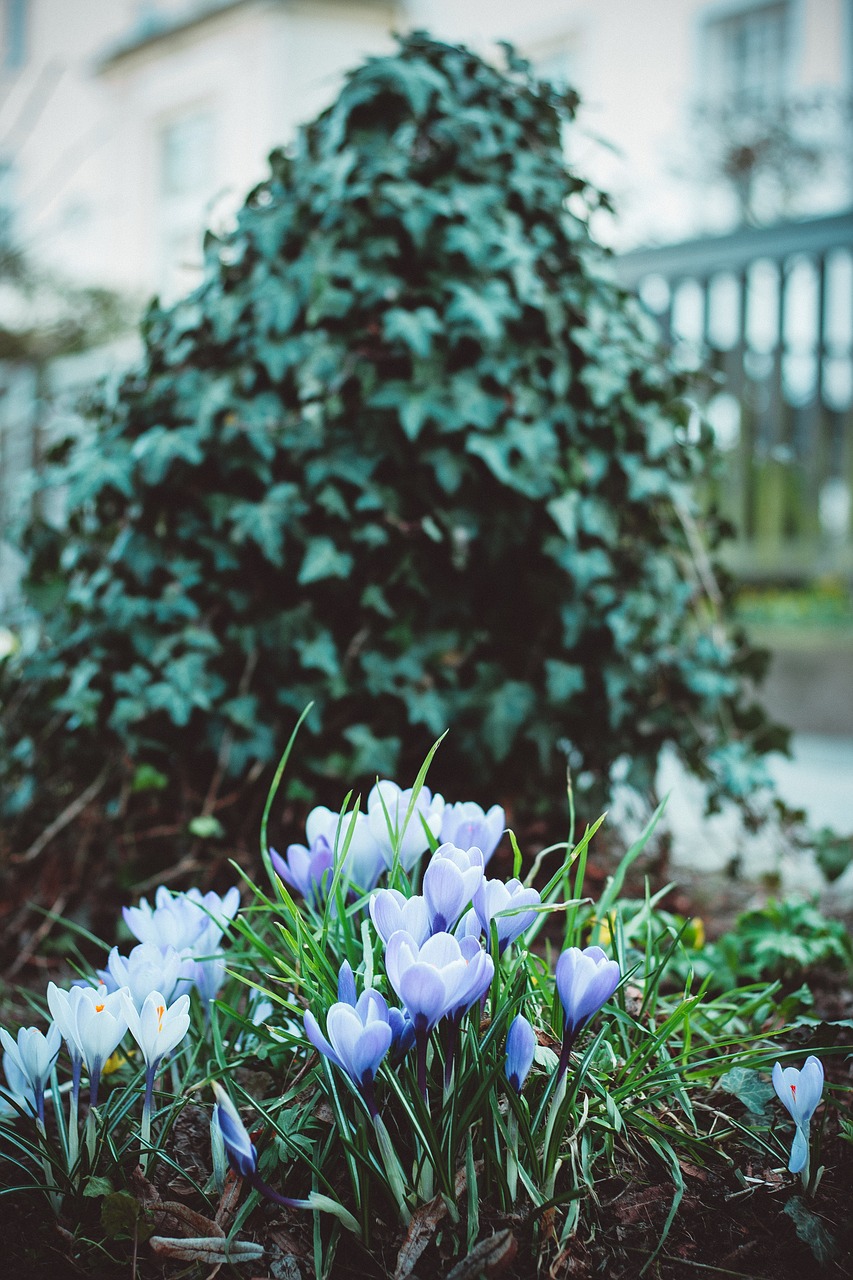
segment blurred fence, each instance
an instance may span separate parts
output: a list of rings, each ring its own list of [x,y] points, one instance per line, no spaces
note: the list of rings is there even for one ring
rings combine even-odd
[[[850,515],[853,486],[853,211],[834,216],[738,232],[629,253],[616,260],[621,283],[639,294],[683,364],[708,370],[715,378],[706,395],[706,411],[727,459],[726,478],[714,495],[739,532],[724,558],[741,578],[802,581],[825,575],[853,576],[853,522]]]

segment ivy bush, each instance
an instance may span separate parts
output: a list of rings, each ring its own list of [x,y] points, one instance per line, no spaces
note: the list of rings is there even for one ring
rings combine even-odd
[[[145,361],[75,447],[57,446],[49,482],[65,487],[68,516],[62,529],[34,520],[25,532],[27,601],[38,623],[5,669],[7,817],[16,812],[33,831],[45,823],[45,787],[71,797],[108,762],[129,790],[171,786],[189,810],[259,771],[310,699],[301,781],[316,799],[337,793],[339,777],[411,776],[436,735],[452,728],[435,765],[435,786],[501,795],[521,806],[560,792],[568,759],[577,787],[599,804],[614,758],[627,760],[629,782],[650,787],[661,745],[673,739],[687,765],[736,795],[752,793],[757,755],[779,738],[744,697],[744,679],[761,666],[757,655],[719,627],[697,571],[694,485],[712,465],[710,436],[692,429],[687,382],[663,360],[652,325],[617,284],[589,230],[589,215],[607,200],[564,164],[564,139],[577,99],[533,80],[528,66],[509,52],[506,69],[417,33],[352,73],[334,105],[301,133],[292,153],[273,153],[270,176],[250,194],[231,234],[206,237],[204,283],[168,310],[154,303],[144,320]],[[706,518],[703,533],[713,548],[722,529]]]

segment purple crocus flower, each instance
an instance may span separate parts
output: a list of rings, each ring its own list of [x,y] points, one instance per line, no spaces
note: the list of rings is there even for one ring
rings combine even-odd
[[[530,1023],[524,1016],[519,1014],[512,1022],[506,1038],[506,1076],[511,1087],[520,1094],[533,1063],[537,1041],[535,1033]]]
[[[480,924],[488,940],[492,922],[495,918],[498,941],[499,955],[534,922],[541,899],[538,891],[532,888],[525,888],[518,879],[512,878],[505,884],[499,880],[484,880],[474,895],[473,906]]]
[[[235,1106],[222,1086],[213,1081],[216,1103],[213,1114],[213,1122],[220,1130],[229,1164],[236,1174],[245,1179],[266,1198],[284,1207],[329,1211],[334,1213],[344,1225],[356,1235],[360,1235],[360,1228],[354,1217],[340,1205],[319,1193],[313,1192],[306,1199],[295,1199],[282,1196],[263,1181],[257,1170],[257,1152]]]
[[[430,844],[424,826],[437,839],[441,829],[444,800],[440,795],[433,796],[428,788],[422,787],[417,797],[409,822],[405,822],[412,796],[412,789],[402,790],[396,783],[381,779],[372,789],[368,797],[367,816],[370,831],[381,851],[386,865],[390,868],[393,864],[395,843],[399,843],[400,865],[409,873]]]
[[[306,1034],[316,1049],[349,1076],[360,1092],[372,1117],[378,1115],[374,1094],[374,1083],[377,1070],[391,1046],[393,1035],[386,1002],[380,993],[372,989],[366,989],[359,998],[354,1007],[346,1002],[335,1003],[329,1009],[326,1016],[327,1039],[310,1010],[305,1010],[304,1021]]]
[[[483,871],[484,861],[482,851],[474,846],[466,851],[449,842],[441,845],[434,854],[424,874],[423,891],[429,916],[430,929],[431,933],[448,932],[454,927],[463,911],[470,903],[483,881]]]
[[[348,889],[351,885],[364,893],[374,887],[385,867],[383,853],[374,837],[365,814],[352,812],[341,814],[324,806],[317,806],[308,815],[306,822],[306,836],[312,848],[319,839],[324,839],[338,861],[346,854],[341,877]]]
[[[481,1000],[485,1005],[485,998],[494,975],[494,965],[489,955],[484,952],[478,937],[469,936],[457,939],[463,957],[468,963],[472,964],[477,977],[472,979],[462,996],[448,1008],[445,1017],[445,1083],[448,1087],[451,1083],[458,1041],[459,1028],[466,1012]]]
[[[415,1041],[415,1030],[414,1025],[407,1013],[393,1007],[388,1009],[389,1024],[392,1031],[392,1039],[390,1051],[391,1065],[397,1065],[403,1060]]]
[[[371,918],[382,940],[387,944],[393,934],[401,930],[409,934],[420,946],[430,935],[430,918],[426,900],[423,896],[416,895],[406,898],[400,891],[392,889],[380,889],[371,896],[369,907]]]
[[[809,1157],[809,1127],[811,1118],[820,1102],[824,1083],[824,1069],[819,1059],[810,1054],[801,1070],[791,1067],[783,1068],[779,1062],[775,1063],[772,1073],[772,1082],[778,1097],[794,1119],[796,1127],[788,1168],[791,1173],[799,1173],[808,1169]],[[807,1172],[802,1175],[807,1179]]]
[[[556,967],[556,985],[564,1009],[564,1037],[557,1075],[558,1084],[566,1070],[572,1045],[578,1033],[613,994],[619,983],[621,975],[618,963],[610,959],[599,946],[590,946],[584,949],[569,947],[559,956]]]
[[[338,985],[338,1002],[345,1003],[355,1008],[357,1001],[355,978],[352,968],[348,961],[344,960],[339,970]]]
[[[324,901],[332,881],[334,860],[332,849],[324,835],[319,835],[309,848],[300,844],[288,845],[284,858],[271,846],[269,850],[271,863],[276,873],[285,884],[299,892],[309,905],[318,906]]]
[[[443,842],[450,842],[459,848],[466,850],[476,847],[482,851],[484,864],[488,863],[501,839],[505,826],[505,812],[501,806],[493,805],[486,813],[476,802],[462,802],[446,805],[443,812],[440,837]]]
[[[420,947],[408,933],[400,931],[392,935],[386,949],[386,968],[391,984],[406,1007],[414,1025],[418,1056],[418,1083],[422,1093],[426,1097],[426,1047],[428,1035],[441,1018],[467,1008],[487,990],[494,973],[493,961],[475,939],[464,945],[448,933],[435,933]]]

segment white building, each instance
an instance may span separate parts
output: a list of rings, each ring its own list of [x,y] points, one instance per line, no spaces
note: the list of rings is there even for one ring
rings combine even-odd
[[[192,284],[202,226],[224,220],[265,172],[266,155],[333,98],[344,70],[391,45],[390,30],[418,26],[493,54],[497,39],[510,38],[545,74],[578,86],[585,103],[571,146],[576,163],[615,196],[621,218],[607,233],[620,246],[726,228],[738,217],[733,184],[713,180],[728,153],[750,144],[742,120],[758,102],[773,109],[788,103],[788,131],[819,156],[811,167],[777,136],[754,185],[758,215],[820,213],[852,204],[850,104],[853,100],[853,0],[528,0],[521,6],[514,0],[0,0],[0,199],[10,211],[18,238],[35,259],[69,275],[144,295],[158,289],[170,297]],[[717,124],[697,126],[697,113],[710,108]],[[736,119],[720,120],[722,104],[736,104]],[[788,190],[780,190],[778,170],[791,174]]]
[[[585,105],[568,140],[571,161],[615,198],[620,217],[596,228],[618,248],[729,229],[740,217],[737,187],[760,219],[812,215],[853,206],[851,126],[853,95],[853,0],[240,0],[0,0],[0,240],[20,246],[39,271],[127,293],[139,307],[156,291],[167,301],[190,289],[199,277],[203,227],[225,225],[250,188],[267,174],[266,155],[334,98],[346,69],[392,47],[391,30],[420,27],[498,58],[497,40],[510,39],[544,75],[579,88]],[[0,371],[0,530],[13,513],[22,470],[38,453],[32,369],[7,364]],[[91,364],[65,363],[39,375],[49,393],[90,376]],[[20,302],[5,288],[0,271],[0,327]],[[129,359],[126,342],[113,355],[114,364]],[[5,575],[0,543],[0,586]]]

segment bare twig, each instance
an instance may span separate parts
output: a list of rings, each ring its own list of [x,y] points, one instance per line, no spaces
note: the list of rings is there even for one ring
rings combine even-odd
[[[60,894],[51,907],[48,914],[34,932],[28,943],[18,954],[8,973],[9,978],[14,976],[31,958],[51,929],[67,903],[67,894]]]
[[[105,767],[96,779],[73,801],[64,809],[23,854],[12,856],[11,861],[16,864],[26,864],[35,860],[49,843],[67,826],[77,818],[99,793],[105,784],[109,775],[109,765]]]

